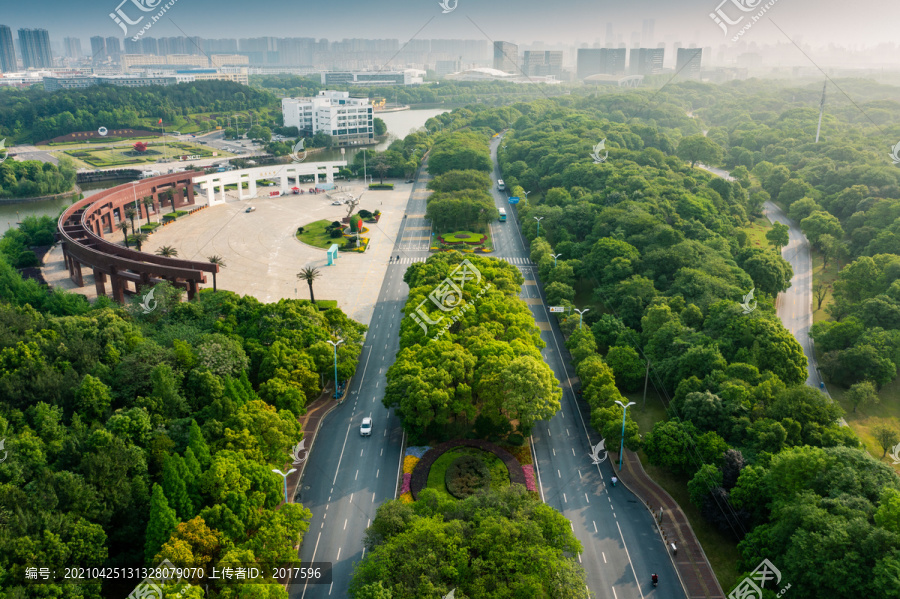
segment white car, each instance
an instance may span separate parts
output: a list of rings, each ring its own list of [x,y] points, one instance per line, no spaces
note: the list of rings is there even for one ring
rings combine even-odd
[[[342,205],[342,202],[336,200],[332,202],[331,205],[335,206],[339,206]]]
[[[362,421],[360,428],[360,436],[370,436],[372,432],[372,427],[373,425],[372,418],[366,416]]]

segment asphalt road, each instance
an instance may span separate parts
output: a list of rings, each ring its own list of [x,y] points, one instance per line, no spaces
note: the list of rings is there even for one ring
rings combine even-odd
[[[529,304],[546,345],[541,354],[562,384],[561,410],[549,421],[537,422],[532,434],[537,476],[543,500],[566,516],[584,549],[578,559],[585,569],[589,588],[597,598],[621,599],[636,598],[672,599],[685,597],[670,557],[658,534],[652,517],[636,497],[620,484],[613,488],[609,483],[615,469],[608,458],[598,466],[592,464],[590,447],[600,441],[599,435],[590,429],[587,405],[576,400],[571,381],[575,375],[555,319],[551,317],[540,287],[535,284],[536,266],[520,267],[526,280],[520,296]],[[508,202],[508,193],[497,191],[496,184],[492,190],[497,207],[505,207],[510,216],[507,222],[493,224],[495,255],[517,264],[528,257],[520,227]],[[495,138],[490,146],[494,163],[493,181],[500,177],[496,154],[502,138]],[[654,589],[650,579],[653,572],[659,575],[660,585]],[[537,227],[534,220],[520,226]]]
[[[427,176],[423,171],[412,191],[393,255],[401,257],[389,264],[358,367],[345,402],[326,417],[308,463],[298,495],[293,498],[311,510],[313,517],[300,551],[301,562],[332,562],[333,582],[329,585],[293,583],[288,590],[291,599],[345,598],[355,563],[364,557],[364,533],[382,502],[394,498],[401,467],[403,432],[398,418],[382,404],[387,372],[399,349],[399,327],[409,290],[402,278],[409,264],[426,260],[431,227],[424,218]],[[597,598],[623,599],[632,598],[682,599],[684,595],[666,550],[646,509],[621,485],[613,489],[606,485],[613,471],[608,459],[599,467],[591,465],[589,444],[600,441],[594,433],[588,438],[585,416],[580,413],[569,382],[571,367],[561,359],[562,338],[555,324],[551,326],[520,231],[503,193],[492,190],[498,206],[506,206],[511,218],[507,223],[493,223],[495,257],[519,266],[527,280],[521,295],[529,303],[537,321],[543,322],[544,357],[564,386],[562,409],[550,422],[540,422],[532,433],[542,498],[572,521],[572,529],[585,547],[578,559],[588,572],[588,585]],[[364,416],[374,417],[374,430],[371,437],[359,437],[359,425]],[[654,589],[649,578],[654,571],[660,576],[660,586]],[[494,156],[499,139],[491,144]]]
[[[374,518],[378,505],[395,497],[400,470],[403,433],[399,419],[382,405],[387,372],[399,349],[399,328],[409,290],[403,279],[409,263],[426,259],[429,245],[418,238],[430,239],[430,228],[424,220],[427,176],[423,174],[413,187],[402,226],[392,254],[402,258],[391,262],[381,288],[356,374],[353,378],[345,401],[322,421],[320,434],[311,452],[299,493],[294,499],[311,510],[313,517],[299,553],[302,562],[331,562],[333,582],[329,585],[292,584],[289,589],[290,599],[315,599],[327,597],[346,598],[354,565],[364,557],[363,543],[365,530]],[[373,417],[372,437],[360,437],[359,430],[362,417]]]

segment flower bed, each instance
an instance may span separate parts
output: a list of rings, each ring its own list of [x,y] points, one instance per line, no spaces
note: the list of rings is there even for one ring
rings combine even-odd
[[[417,457],[412,455],[408,455],[404,458],[403,465],[403,474],[411,474],[415,466],[419,461]]]
[[[525,477],[525,486],[528,491],[536,492],[537,488],[536,488],[534,471],[532,463],[521,466]]]
[[[406,448],[405,456],[414,456],[420,460],[431,447],[427,446],[410,446]]]
[[[406,487],[412,494],[413,500],[417,499],[419,493],[426,487],[431,467],[438,458],[450,449],[463,446],[476,448],[493,453],[503,461],[507,468],[510,479],[510,484],[518,484],[525,485],[525,475],[517,459],[507,451],[490,442],[483,440],[456,439],[442,443],[432,448],[424,454],[412,473],[409,483]],[[406,485],[406,475],[404,475],[404,485]],[[400,493],[404,492],[403,486]]]
[[[459,499],[463,499],[480,491],[489,489],[491,480],[490,471],[482,460],[472,455],[464,455],[455,459],[445,473],[445,484],[449,493]]]
[[[411,474],[409,473],[404,473],[400,493],[402,495],[410,492]]]

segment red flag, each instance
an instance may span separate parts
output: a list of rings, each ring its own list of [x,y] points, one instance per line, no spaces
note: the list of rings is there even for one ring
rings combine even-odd
[[[158,124],[162,124],[163,120],[160,118],[158,122]]]

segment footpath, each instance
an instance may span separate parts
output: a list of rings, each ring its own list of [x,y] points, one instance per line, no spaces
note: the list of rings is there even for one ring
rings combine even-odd
[[[658,524],[659,532],[668,548],[682,585],[689,599],[725,599],[725,594],[686,516],[676,501],[645,473],[636,452],[625,450],[623,468],[618,474],[620,481],[640,499],[653,514]],[[673,541],[677,549],[677,554],[673,555],[671,548]],[[613,452],[609,452],[612,459]]]

